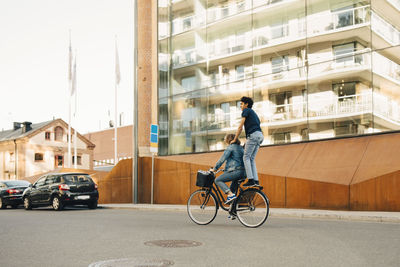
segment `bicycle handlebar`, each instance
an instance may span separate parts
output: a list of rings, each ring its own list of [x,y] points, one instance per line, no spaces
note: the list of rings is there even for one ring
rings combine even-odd
[[[220,172],[224,170],[222,169],[218,169],[220,170],[214,171],[209,170],[215,174],[216,174]]]

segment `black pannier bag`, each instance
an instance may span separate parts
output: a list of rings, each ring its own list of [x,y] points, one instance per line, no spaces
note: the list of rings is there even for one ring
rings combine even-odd
[[[213,182],[215,178],[214,172],[206,171],[199,170],[197,173],[197,175],[196,186],[201,187],[212,187]]]

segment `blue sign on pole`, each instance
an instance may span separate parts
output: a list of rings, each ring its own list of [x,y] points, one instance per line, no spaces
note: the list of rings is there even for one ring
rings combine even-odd
[[[158,151],[158,125],[154,124],[151,125],[150,134],[150,152],[157,153]]]

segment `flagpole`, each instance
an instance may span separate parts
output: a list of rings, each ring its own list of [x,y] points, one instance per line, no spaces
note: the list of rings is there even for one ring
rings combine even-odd
[[[77,96],[76,79],[77,79],[76,74],[77,76],[76,69],[76,64],[77,54],[77,50],[75,50],[74,70],[74,85],[75,101],[74,120],[74,127],[75,125],[74,134],[74,169],[77,169],[77,139],[76,122],[77,102]]]
[[[70,40],[69,47],[69,90],[68,94],[69,98],[69,112],[68,117],[69,115],[68,124],[68,158],[67,160],[68,168],[71,168],[71,101],[72,81],[72,57],[71,38],[71,30],[69,30],[69,42]]]
[[[118,118],[118,114],[117,103],[118,97],[117,93],[118,89],[118,85],[120,81],[120,76],[119,61],[117,45],[117,36],[115,36],[115,115],[114,134],[114,164],[116,165],[118,161],[117,146],[117,138]]]

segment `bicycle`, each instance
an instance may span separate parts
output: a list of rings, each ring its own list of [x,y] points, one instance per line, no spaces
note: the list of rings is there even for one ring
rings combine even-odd
[[[187,211],[191,220],[197,224],[202,225],[206,225],[212,222],[215,218],[220,207],[224,210],[228,212],[230,216],[234,216],[238,218],[242,225],[247,227],[254,228],[261,226],[267,219],[269,214],[269,199],[262,190],[262,186],[247,188],[249,189],[244,189],[240,186],[245,180],[246,178],[238,180],[238,188],[235,193],[238,197],[224,207],[224,203],[226,200],[218,187],[215,183],[215,174],[222,170],[220,170],[212,174],[210,179],[213,179],[211,186],[201,188],[192,193],[189,198],[187,204]]]

